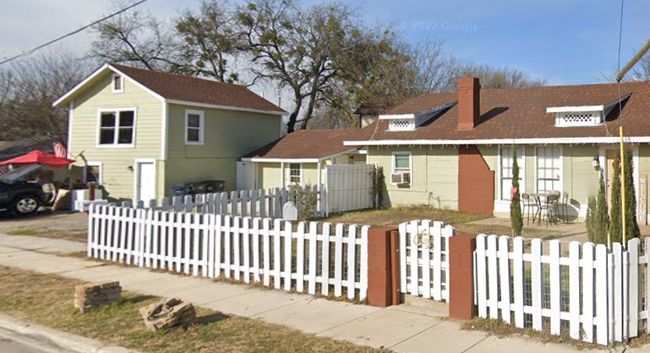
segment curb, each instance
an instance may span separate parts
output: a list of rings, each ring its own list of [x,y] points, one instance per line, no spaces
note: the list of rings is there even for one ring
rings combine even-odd
[[[117,346],[108,346],[101,342],[96,340],[67,333],[39,325],[26,323],[15,319],[6,315],[0,314],[0,336],[4,336],[20,343],[53,353],[139,353],[135,351],[126,348]]]

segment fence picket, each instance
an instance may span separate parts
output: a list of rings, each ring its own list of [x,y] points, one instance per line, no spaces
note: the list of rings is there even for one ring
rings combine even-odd
[[[406,263],[407,255],[407,243],[408,239],[407,228],[407,223],[401,223],[399,226],[399,235],[400,233],[399,242],[399,248],[401,252],[400,257],[400,284],[399,288],[401,293],[407,293],[407,267]]]
[[[410,275],[410,294],[417,296],[419,295],[419,283],[418,278],[419,272],[419,268],[418,264],[419,260],[419,242],[421,238],[418,232],[418,221],[412,221],[407,228],[409,236],[410,244],[410,251],[409,255],[410,262],[408,262],[409,269]]]
[[[585,243],[582,250],[583,254],[582,267],[583,265],[582,278],[582,295],[583,301],[582,306],[583,320],[582,320],[584,336],[583,340],[587,342],[593,343],[594,337],[594,299],[597,295],[594,290],[594,245],[591,243]]]
[[[331,223],[324,223],[322,228],[322,232],[323,236],[321,261],[322,267],[321,271],[322,281],[321,294],[325,296],[329,295],[329,288],[330,278],[329,274],[330,268],[330,245],[331,227]]]
[[[596,281],[596,330],[597,334],[596,341],[599,344],[604,345],[608,345],[608,322],[609,310],[608,299],[609,295],[608,290],[608,259],[607,248],[602,244],[596,245],[596,273],[595,277]]]
[[[284,277],[285,275],[284,284],[284,289],[287,291],[291,290],[292,286],[292,246],[293,240],[291,223],[285,221],[284,226],[284,231],[283,236],[285,241],[284,246],[285,251],[284,258],[285,262],[284,267]]]
[[[344,228],[343,224],[337,224],[335,228],[335,264],[334,287],[334,294],[336,297],[340,297],[342,293],[342,287],[343,265],[343,236]]]
[[[348,276],[347,281],[347,294],[348,299],[355,299],[356,268],[356,241],[358,226],[353,224],[349,227],[348,234],[348,247],[347,272]]]
[[[502,285],[511,281],[510,273],[510,262],[509,258],[510,240],[506,235],[498,238],[498,250],[500,279],[501,287],[500,285],[501,303],[501,317],[503,321],[509,324],[511,323],[511,300],[510,285]]]
[[[629,279],[629,296],[625,296],[629,298],[629,338],[637,337],[639,332],[639,327],[640,299],[641,293],[639,290],[639,262],[640,242],[639,238],[633,238],[628,243],[627,249],[629,252],[629,276],[625,277]]]
[[[242,219],[243,221],[243,274],[245,283],[250,283],[250,268],[251,270],[250,263],[251,252],[250,241],[250,223],[251,219],[247,216]]]
[[[313,295],[316,294],[316,286],[317,266],[317,262],[319,261],[317,249],[317,244],[318,224],[315,222],[310,222],[309,227],[309,256],[308,267],[309,271],[308,278],[308,293]]]
[[[542,252],[542,241],[539,239],[533,239],[531,243],[531,273],[532,305],[532,326],[534,330],[542,331],[542,277],[542,264],[541,260]]]
[[[569,244],[569,309],[570,316],[569,325],[569,333],[570,337],[576,340],[580,340],[580,299],[581,295],[580,290],[580,274],[581,270],[580,263],[580,243],[575,241],[574,241]]]
[[[296,235],[296,271],[297,275],[296,280],[296,291],[300,292],[300,293],[304,292],[304,277],[305,273],[304,269],[305,261],[305,229],[306,225],[305,222],[299,222]]]
[[[232,270],[234,273],[234,279],[238,281],[241,279],[241,270],[240,266],[241,250],[240,242],[241,238],[241,229],[240,231],[241,218],[237,216],[233,216],[231,219],[233,223],[231,228],[232,234],[233,255]]]
[[[623,303],[622,296],[622,290],[617,290],[618,288],[622,289],[622,268],[623,264],[622,259],[622,248],[621,244],[616,242],[612,244],[614,260],[613,266],[614,276],[614,335],[613,339],[618,342],[623,341],[623,320],[622,307]]]
[[[478,301],[478,313],[480,317],[487,318],[487,269],[486,244],[487,240],[485,234],[478,234],[477,239],[476,261],[475,274],[477,279]]]
[[[281,249],[281,231],[282,221],[276,218],[274,221],[273,237],[274,241],[274,265],[273,269],[274,279],[274,285],[275,289],[281,289],[281,260],[282,256]]]
[[[513,298],[514,320],[515,326],[519,328],[525,328],[524,304],[525,274],[523,255],[524,253],[524,239],[521,237],[517,237],[513,239],[513,284],[514,282],[513,291]]]
[[[550,293],[550,331],[552,335],[560,335],[560,330],[561,292],[560,259],[560,244],[558,240],[551,240],[549,244],[549,267],[550,283],[549,287]]]
[[[262,233],[263,237],[263,253],[262,251],[263,259],[263,269],[264,267],[263,276],[263,283],[266,287],[270,285],[271,259],[270,236],[270,218],[263,218],[263,229]]]
[[[361,245],[360,249],[361,253],[360,270],[359,300],[364,301],[367,295],[368,281],[368,236],[369,226],[363,226],[361,229]]]
[[[498,304],[498,282],[497,241],[497,237],[494,235],[489,235],[487,239],[488,272],[489,284],[488,288],[489,294],[488,300],[489,316],[492,319],[498,319],[499,315]]]
[[[260,282],[260,268],[261,270],[260,263],[260,235],[261,231],[260,226],[260,218],[253,218],[253,229],[252,233],[253,241],[253,268],[252,266],[253,274],[253,282]]]

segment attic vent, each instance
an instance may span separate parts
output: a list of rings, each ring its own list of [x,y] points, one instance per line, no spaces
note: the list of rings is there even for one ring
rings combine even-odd
[[[407,131],[414,130],[415,128],[415,119],[391,119],[389,123],[389,130],[392,131]]]
[[[556,126],[560,127],[569,126],[593,126],[598,125],[603,123],[602,118],[603,116],[601,111],[591,111],[589,112],[573,112],[557,113],[556,120]]]

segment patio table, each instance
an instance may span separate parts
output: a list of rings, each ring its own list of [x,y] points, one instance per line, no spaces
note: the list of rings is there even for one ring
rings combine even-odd
[[[537,208],[534,219],[537,217],[538,223],[538,225],[541,225],[541,217],[542,205],[546,202],[546,198],[551,195],[559,195],[559,193],[557,192],[538,192],[536,193],[529,193],[530,197],[531,195],[535,201]],[[542,203],[542,202],[542,197],[544,201],[544,203]],[[547,215],[548,218],[548,213]],[[547,211],[548,212],[548,208]]]

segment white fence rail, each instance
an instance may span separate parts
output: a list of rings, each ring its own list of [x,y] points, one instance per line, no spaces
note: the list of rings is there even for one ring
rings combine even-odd
[[[406,222],[399,225],[400,251],[400,291],[403,293],[440,301],[444,300],[448,301],[449,265],[448,251],[449,247],[449,238],[455,234],[455,229],[449,225],[445,226],[442,222],[423,221]]]
[[[155,199],[148,202],[139,201],[134,207],[166,211],[171,210],[178,212],[192,212],[210,214],[219,214],[246,217],[275,218],[282,218],[283,207],[286,202],[294,202],[300,212],[312,212],[312,218],[325,217],[324,211],[326,207],[323,200],[327,199],[323,185],[303,188],[299,187],[262,189],[258,190],[248,190],[206,194],[200,194],[195,196],[189,195],[183,197],[163,198],[159,205]]]
[[[521,237],[514,238],[479,235],[477,241],[475,268],[476,294],[479,316],[486,318],[500,319],[521,328],[530,327],[536,330],[548,329],[553,334],[568,333],[572,338],[605,345],[638,336],[641,331],[647,332],[648,322],[648,305],[650,298],[650,280],[648,271],[650,238],[645,240],[645,252],[641,255],[640,239],[629,240],[627,252],[622,249],[621,244],[615,243],[609,252],[606,246],[589,243],[570,242],[564,252],[559,241],[543,242],[539,239],[533,239],[528,246]]]
[[[364,300],[367,294],[368,259],[367,242],[369,226],[350,226],[299,222],[294,232],[292,223],[276,220],[245,217],[235,217],[213,214],[171,212],[110,206],[92,206],[89,215],[88,256],[123,263],[156,269],[166,269],[196,276],[232,278],[247,283],[253,282],[280,289],[342,297]]]
[[[354,210],[367,209],[375,207],[375,165],[369,164],[358,164],[356,165],[338,165],[326,166],[326,177],[325,177],[327,188],[327,213],[336,213]]]

